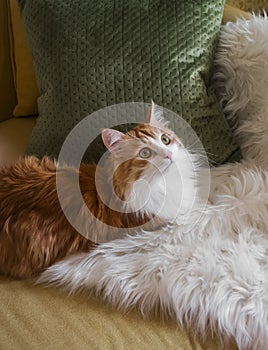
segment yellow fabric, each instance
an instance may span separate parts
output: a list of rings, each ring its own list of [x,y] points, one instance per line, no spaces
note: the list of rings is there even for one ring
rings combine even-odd
[[[261,11],[262,13],[263,9],[268,10],[268,0],[227,0],[226,3],[233,6],[243,10],[246,11],[253,11],[257,13],[260,11]]]
[[[24,29],[16,0],[9,0],[10,24],[9,31],[10,29],[11,54],[11,58],[13,65],[13,74],[17,97],[18,102],[14,109],[13,113],[15,117],[38,114],[37,102],[37,98],[39,94],[36,83],[34,70],[31,55],[27,43]]]
[[[14,107],[16,104],[16,93],[13,81],[11,62],[9,53],[10,49],[8,31],[7,1],[8,0],[1,0],[0,3],[0,121],[10,118],[12,115]]]
[[[36,121],[36,117],[28,117],[26,118],[11,118],[7,120],[0,123],[0,165],[1,167],[1,162],[4,158],[4,162],[9,161],[15,160],[24,155],[25,150],[33,127],[34,127]]]
[[[235,22],[237,18],[241,18],[248,19],[251,17],[251,14],[242,10],[232,6],[228,4],[226,4],[224,10],[222,22],[222,24],[226,24],[228,21],[232,21]]]
[[[188,350],[192,349],[199,350],[203,349],[210,350],[221,349],[215,341],[208,341],[202,346],[176,327],[175,322],[168,321],[164,324],[156,320],[143,320],[137,312],[132,312],[126,315],[121,312],[113,310],[110,306],[104,305],[98,300],[81,296],[69,297],[63,292],[52,288],[46,288],[33,286],[26,282],[17,281],[0,278],[1,321],[0,326],[0,348],[7,350],[38,350],[42,349],[65,350],[92,350],[96,349],[103,350],[115,349],[120,350],[161,350],[165,349],[172,350]],[[234,349],[228,346],[229,350]]]

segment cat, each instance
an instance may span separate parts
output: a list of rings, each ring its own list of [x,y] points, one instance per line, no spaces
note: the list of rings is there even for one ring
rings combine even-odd
[[[37,275],[51,265],[75,253],[87,252],[96,248],[97,244],[112,237],[112,232],[122,229],[129,233],[133,227],[135,234],[143,225],[150,231],[185,213],[192,204],[192,199],[195,195],[194,159],[176,135],[168,128],[166,123],[161,117],[157,106],[153,102],[147,114],[145,123],[140,124],[125,134],[113,129],[102,129],[102,139],[110,154],[102,166],[82,163],[79,170],[68,165],[61,165],[45,156],[41,160],[33,156],[26,157],[9,166],[3,166],[0,170],[0,273],[18,278],[29,278]],[[73,185],[76,176],[79,176],[80,189],[85,204],[75,204]],[[71,213],[73,220],[79,222],[85,232],[79,232],[65,216],[67,212]],[[57,182],[61,184],[61,201],[58,196]],[[174,181],[174,174],[178,169],[178,163],[181,170]],[[88,209],[92,215],[87,215]]]

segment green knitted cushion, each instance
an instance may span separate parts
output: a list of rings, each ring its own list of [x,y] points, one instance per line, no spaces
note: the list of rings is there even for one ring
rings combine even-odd
[[[80,120],[95,111],[107,106],[129,101],[150,102],[152,98],[159,104],[181,115],[195,130],[212,159],[219,164],[240,155],[238,149],[232,138],[228,125],[213,93],[208,89],[208,80],[211,72],[213,52],[221,22],[224,0],[94,0],[19,0],[21,10],[30,48],[32,52],[40,94],[38,102],[40,116],[33,132],[27,152],[41,156],[45,154],[57,156],[67,135]],[[88,156],[88,160],[92,160],[92,149]],[[98,148],[99,143],[95,142],[94,147]]]

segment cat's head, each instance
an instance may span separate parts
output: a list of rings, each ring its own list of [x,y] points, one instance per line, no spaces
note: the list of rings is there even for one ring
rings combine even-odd
[[[175,161],[179,150],[184,147],[181,141],[167,126],[167,122],[163,118],[161,114],[161,109],[152,102],[149,112],[147,114],[145,123],[140,124],[125,134],[119,131],[112,129],[102,129],[102,138],[105,145],[110,152],[115,163],[118,168],[117,171],[122,170],[127,172],[123,175],[127,177],[129,181],[134,181],[142,175],[150,170],[147,176],[152,175],[156,170],[163,172]]]
[[[106,129],[102,130],[102,138],[105,145],[109,151],[113,160],[114,165],[113,184],[116,195],[128,205],[125,205],[133,211],[143,211],[149,214],[157,215],[162,206],[161,215],[170,221],[174,217],[174,209],[176,212],[179,206],[183,206],[184,212],[191,201],[194,192],[193,173],[194,172],[192,158],[177,135],[167,127],[167,123],[163,117],[161,108],[152,103],[151,107],[147,114],[145,123],[137,125],[134,129],[124,134],[113,129]]]

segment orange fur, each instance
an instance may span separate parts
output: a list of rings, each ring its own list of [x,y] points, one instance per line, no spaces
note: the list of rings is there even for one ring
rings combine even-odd
[[[96,244],[79,234],[67,220],[62,210],[58,197],[56,182],[56,175],[64,185],[65,196],[63,205],[73,207],[72,199],[74,194],[72,178],[79,173],[80,189],[87,208],[83,207],[75,207],[75,212],[92,239],[96,242],[101,241],[100,237],[105,237],[110,227],[127,229],[147,223],[150,228],[161,223],[159,219],[153,216],[149,218],[145,214],[131,213],[121,213],[113,210],[104,204],[98,194],[95,182],[96,164],[82,164],[79,169],[66,166],[57,167],[55,162],[47,157],[40,159],[32,156],[20,160],[12,165],[3,167],[0,172],[0,273],[14,277],[25,278],[35,276],[49,266],[71,254],[88,251],[95,248]],[[148,161],[140,159],[129,159],[120,165],[114,174],[113,183],[116,194],[121,200],[125,200],[129,193],[130,184],[142,176],[142,172]],[[145,123],[139,125],[124,135],[125,140],[139,138],[146,142],[146,138],[156,136],[155,127]],[[93,220],[89,223],[84,214],[86,208],[99,220]],[[175,140],[177,139],[171,131],[165,130]],[[106,174],[103,174],[104,182]]]
[[[56,163],[45,156],[42,160],[32,156],[19,161],[12,166],[1,168],[0,173],[0,266],[0,273],[20,278],[32,277],[59,260],[73,253],[84,252],[94,248],[97,245],[81,235],[70,225],[61,209],[56,190]],[[80,168],[80,182],[81,192],[88,207],[98,220],[115,227],[132,227],[142,223],[141,219],[132,214],[121,214],[106,207],[99,198],[95,186],[95,165],[82,164]],[[68,167],[64,167],[60,169],[59,175],[68,178],[79,170]],[[85,226],[101,235],[101,229],[96,227],[91,223],[85,222]],[[71,187],[68,197],[72,198]]]

